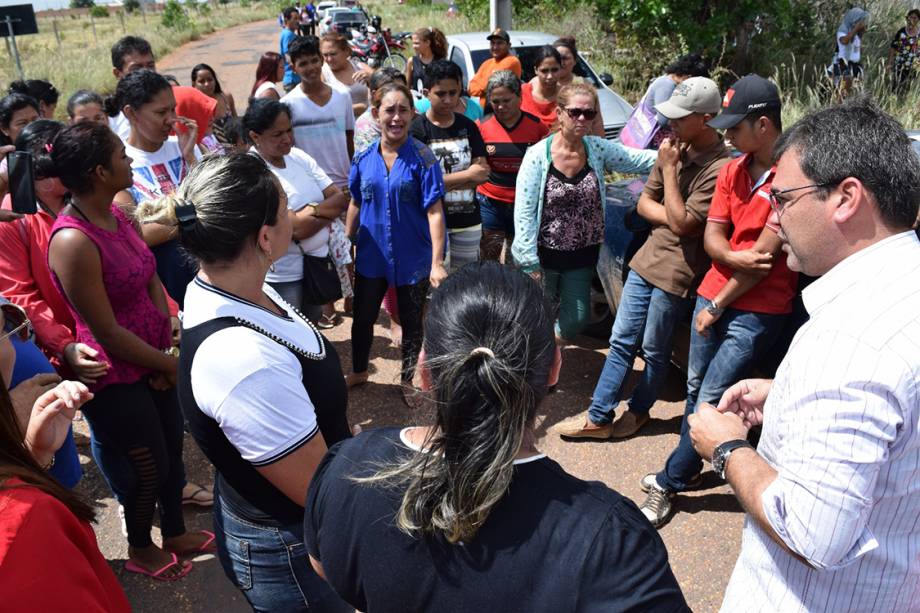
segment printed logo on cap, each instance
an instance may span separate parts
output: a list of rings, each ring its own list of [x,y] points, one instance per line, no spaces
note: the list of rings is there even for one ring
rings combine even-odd
[[[685,83],[681,83],[676,86],[672,96],[685,96],[685,97],[689,95],[691,90],[690,86]]]

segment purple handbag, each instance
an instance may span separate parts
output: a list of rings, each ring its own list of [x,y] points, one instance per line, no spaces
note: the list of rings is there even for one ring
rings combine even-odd
[[[647,104],[648,93],[646,94],[635,107],[620,134],[620,140],[624,145],[639,149],[646,149],[660,129],[657,117],[656,111]]]

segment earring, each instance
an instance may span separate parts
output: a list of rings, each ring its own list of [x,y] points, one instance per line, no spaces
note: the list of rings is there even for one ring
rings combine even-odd
[[[271,252],[267,253],[263,251],[263,254],[268,258],[269,262],[269,271],[273,273],[277,272],[276,271],[275,264],[271,256]]]

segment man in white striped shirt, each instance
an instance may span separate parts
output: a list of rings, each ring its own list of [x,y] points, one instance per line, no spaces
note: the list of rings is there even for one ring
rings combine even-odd
[[[808,115],[783,135],[776,148],[777,170],[771,191],[774,223],[779,224],[790,267],[819,278],[802,295],[811,319],[798,332],[773,382],[747,379],[728,389],[717,408],[703,406],[690,419],[694,447],[727,479],[748,514],[740,556],[725,595],[722,611],[920,611],[920,242],[910,228],[916,219],[920,200],[920,164],[899,124],[863,99]],[[763,435],[756,451],[744,442],[749,427],[763,423]]]

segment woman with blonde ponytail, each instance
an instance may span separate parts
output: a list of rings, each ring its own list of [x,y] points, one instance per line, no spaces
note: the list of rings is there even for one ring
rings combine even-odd
[[[178,371],[178,398],[195,440],[216,469],[214,523],[218,556],[226,574],[256,611],[344,613],[352,611],[311,568],[304,552],[302,518],[308,483],[328,446],[352,435],[346,419],[347,392],[335,348],[296,307],[287,302],[266,281],[266,274],[288,252],[294,230],[284,188],[262,157],[247,153],[205,157],[190,173],[172,199],[137,210],[144,219],[176,227],[179,244],[201,265],[188,289],[183,317],[182,348]]]
[[[313,566],[349,604],[366,613],[406,611],[525,611],[529,612],[610,611],[687,611],[686,604],[669,566],[662,540],[630,501],[599,483],[582,482],[536,449],[535,419],[542,399],[558,377],[561,358],[554,340],[554,312],[538,285],[522,273],[489,261],[470,265],[448,277],[433,293],[425,321],[426,335],[417,370],[435,408],[434,426],[369,430],[331,449],[314,475],[306,501],[304,535]]]

